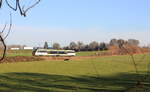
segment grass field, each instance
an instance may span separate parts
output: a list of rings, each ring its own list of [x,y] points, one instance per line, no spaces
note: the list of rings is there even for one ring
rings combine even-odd
[[[32,56],[32,50],[8,50],[6,54],[8,57],[11,56]]]
[[[91,56],[96,54],[97,53],[102,53],[107,51],[81,51],[83,52],[78,52],[76,53],[78,57],[79,56]]]
[[[134,67],[132,62],[129,56],[120,56],[100,57],[92,59],[87,59],[64,61],[41,61],[13,63],[6,63],[0,64],[0,92],[119,92],[135,86],[136,82],[137,79],[141,78],[141,76],[144,76],[148,68],[147,66],[149,62],[150,54],[146,54],[146,56],[142,62],[140,62],[140,58],[141,59],[143,55],[135,55],[135,59],[138,67],[139,72],[140,70],[140,75],[136,75]],[[149,88],[142,89],[144,88],[134,88],[127,91],[128,92],[150,92]],[[146,78],[144,78],[144,83],[146,87],[150,86],[150,76]],[[84,56],[89,55],[90,52],[81,52],[80,56]],[[20,52],[18,53],[23,53],[19,55],[21,55],[30,56],[28,52]],[[14,55],[15,57],[17,53],[17,51]],[[139,91],[135,91],[135,89],[137,90]],[[13,56],[13,53],[12,55],[8,55]]]
[[[32,56],[32,51],[30,50],[18,50],[10,51],[11,50],[7,51],[7,56]],[[91,56],[96,54],[94,53],[102,53],[106,51],[83,51],[81,52],[76,52],[77,56]]]

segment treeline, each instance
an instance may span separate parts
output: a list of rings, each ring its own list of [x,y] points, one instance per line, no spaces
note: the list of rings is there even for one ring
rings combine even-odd
[[[111,49],[109,48],[113,46],[117,46],[117,47],[121,45],[131,45],[136,46],[138,47],[140,43],[139,40],[133,39],[123,40],[125,39],[112,39],[108,42],[110,43],[102,42],[93,41],[88,44],[84,44],[82,41],[74,42],[69,42],[71,43],[67,46],[63,47],[61,47],[59,43],[54,43],[52,47],[54,49],[63,49],[68,50],[72,49],[70,50],[81,51],[101,51],[108,50]],[[44,48],[48,48],[48,46],[47,42],[45,42],[44,47]]]
[[[99,51],[102,50],[100,51],[104,50],[108,50],[108,44],[104,42],[98,43],[100,42],[93,41],[88,44],[84,44],[83,42],[79,41],[77,42],[72,42],[69,44],[70,45],[62,48],[66,50],[71,49],[77,51]]]

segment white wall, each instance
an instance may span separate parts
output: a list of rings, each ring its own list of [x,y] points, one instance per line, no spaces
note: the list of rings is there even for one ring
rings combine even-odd
[[[12,50],[19,50],[21,48],[9,48]]]
[[[32,50],[34,48],[32,47],[25,47],[22,49],[27,50]]]

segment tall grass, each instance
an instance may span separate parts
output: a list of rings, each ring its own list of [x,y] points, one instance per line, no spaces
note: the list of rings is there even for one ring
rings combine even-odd
[[[104,57],[92,59],[85,60],[81,59],[81,60],[59,61],[46,61],[30,62],[10,63],[6,63],[0,64],[0,82],[1,88],[0,86],[0,91],[5,92],[15,92],[19,90],[19,91],[24,92],[102,92],[119,92],[128,88],[135,85],[138,78],[135,73],[134,68],[129,57],[130,56],[112,56],[108,57]],[[149,62],[150,54],[147,54],[143,62],[138,62],[141,64],[137,65],[137,66],[140,72],[142,77],[147,70],[147,63]],[[150,78],[147,78],[144,83],[144,85],[149,86],[150,86]],[[138,60],[143,56],[141,55],[134,55],[135,59]],[[147,89],[142,89],[142,91],[137,91],[140,92],[149,92],[149,90]],[[93,62],[96,68],[97,72],[95,72],[95,70],[92,65],[91,62]],[[99,76],[97,78],[97,74],[98,72]]]

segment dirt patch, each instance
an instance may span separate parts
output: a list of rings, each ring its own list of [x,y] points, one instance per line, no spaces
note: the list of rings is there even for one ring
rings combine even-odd
[[[43,58],[30,56],[17,56],[13,57],[6,57],[3,61],[2,59],[1,63],[7,62],[11,62],[9,63],[14,62],[25,62],[38,61],[45,60]]]
[[[37,56],[36,57],[34,56],[17,56],[13,57],[5,57],[5,59],[0,62],[1,63],[6,63],[21,62],[25,62],[40,61],[63,61],[76,60],[89,59],[99,57],[97,56],[82,56],[68,57],[54,57],[40,56],[41,57]]]
[[[96,58],[101,56],[76,56],[74,57],[40,57],[43,58],[45,60],[55,60],[53,61],[57,60],[57,61],[61,60],[62,62],[62,60],[66,61],[73,60],[78,60],[87,59],[91,59]]]

